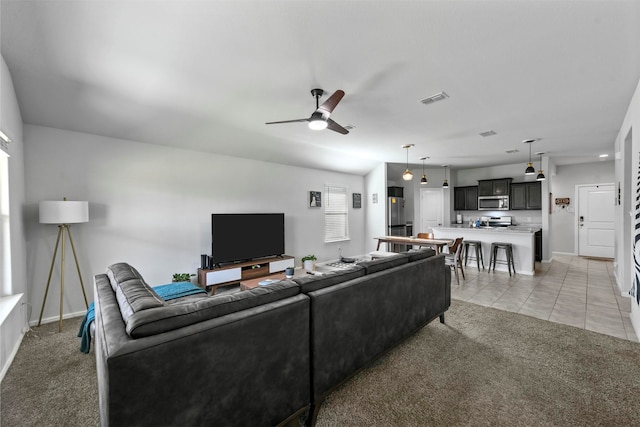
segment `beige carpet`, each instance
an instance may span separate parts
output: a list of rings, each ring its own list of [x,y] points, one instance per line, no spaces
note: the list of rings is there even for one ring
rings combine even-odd
[[[572,327],[454,300],[444,325],[434,322],[336,390],[323,405],[318,418],[318,426],[454,426],[477,425],[531,426],[640,425],[640,344]],[[79,339],[74,337],[79,323],[78,319],[66,321],[63,334],[57,334],[57,324],[36,329],[25,338],[17,356],[2,384],[1,397],[1,426],[89,426],[98,424],[94,353],[86,355],[79,352]]]

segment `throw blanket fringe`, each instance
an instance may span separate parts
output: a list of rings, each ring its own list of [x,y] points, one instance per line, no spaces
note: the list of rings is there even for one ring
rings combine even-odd
[[[178,282],[169,284],[156,286],[152,289],[164,300],[167,301],[191,295],[202,293],[206,293],[206,291],[190,282]],[[94,304],[92,301],[81,323],[78,335],[81,339],[80,351],[84,353],[89,353],[91,340],[90,327],[91,323],[95,320],[95,311]]]

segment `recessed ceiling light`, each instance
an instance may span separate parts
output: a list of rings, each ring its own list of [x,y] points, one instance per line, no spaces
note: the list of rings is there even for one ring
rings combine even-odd
[[[441,92],[426,98],[420,100],[420,102],[426,105],[431,104],[435,102],[444,100],[450,97],[444,92]]]
[[[600,158],[604,158],[608,157],[608,154],[600,154],[599,156]]]

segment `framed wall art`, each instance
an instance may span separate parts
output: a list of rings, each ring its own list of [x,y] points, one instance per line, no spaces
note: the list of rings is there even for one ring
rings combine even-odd
[[[354,193],[352,194],[353,202],[353,208],[361,208],[361,193]]]
[[[312,207],[321,207],[321,192],[319,191],[309,191],[309,206]]]

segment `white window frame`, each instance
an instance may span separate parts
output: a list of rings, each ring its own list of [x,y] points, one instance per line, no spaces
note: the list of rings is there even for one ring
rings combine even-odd
[[[0,155],[0,296],[12,295],[11,262],[10,239],[10,221],[9,200],[8,165],[9,157],[3,151]]]
[[[325,243],[349,240],[349,208],[348,187],[343,185],[335,184],[325,184],[324,189],[323,201],[324,213],[324,239]]]

